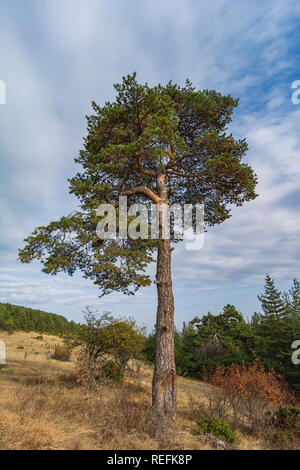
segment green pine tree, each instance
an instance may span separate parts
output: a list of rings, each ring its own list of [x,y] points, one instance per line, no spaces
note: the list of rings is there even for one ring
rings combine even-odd
[[[185,204],[204,204],[206,224],[210,226],[220,223],[229,218],[232,205],[240,206],[245,202],[255,198],[256,177],[249,166],[241,161],[247,150],[245,139],[237,140],[226,131],[234,109],[239,102],[230,96],[223,96],[213,90],[197,91],[188,80],[184,88],[172,83],[151,87],[139,84],[134,74],[123,78],[122,84],[114,85],[117,93],[114,103],[107,102],[103,107],[93,104],[94,114],[87,118],[88,134],[84,141],[84,147],[75,161],[81,166],[81,170],[70,180],[70,192],[79,198],[79,208],[70,215],[36,229],[26,241],[26,246],[20,252],[20,260],[27,263],[37,258],[44,264],[44,273],[53,274],[63,271],[71,275],[78,269],[100,289],[102,295],[115,291],[131,294],[141,287],[149,285],[152,281],[145,271],[149,263],[155,260],[153,254],[157,250],[156,267],[156,282],[158,297],[156,328],[156,338],[155,367],[153,379],[153,412],[161,418],[175,418],[176,408],[176,374],[174,350],[174,303],[171,270],[171,241],[164,236],[162,228],[162,215],[167,214],[170,205],[177,204],[183,208]],[[130,204],[135,203],[154,204],[161,212],[158,234],[158,241],[147,238],[148,233],[140,232],[140,238],[121,240],[100,240],[95,233],[98,220],[96,210],[100,204],[109,203],[119,212],[119,196],[128,196]]]
[[[275,287],[274,281],[268,273],[265,278],[265,292],[261,295],[258,296],[259,301],[260,300],[264,314],[267,316],[274,316],[278,318],[283,314],[284,310],[284,300],[282,295],[280,291],[278,291]]]
[[[263,313],[261,314],[256,313],[252,319],[252,325],[255,336],[255,349],[260,359],[265,365],[269,369],[273,368],[288,381],[291,386],[296,389],[300,389],[300,374],[299,367],[293,364],[291,360],[293,341],[300,338],[300,318],[297,313],[299,304],[299,285],[298,280],[294,279],[292,288],[286,293],[282,293],[275,288],[274,281],[267,274],[265,285],[265,293],[257,297],[261,302]]]

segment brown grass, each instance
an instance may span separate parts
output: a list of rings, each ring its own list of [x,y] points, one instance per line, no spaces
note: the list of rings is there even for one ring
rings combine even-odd
[[[70,362],[63,362],[51,359],[54,349],[62,341],[55,336],[43,335],[43,339],[36,339],[37,333],[16,332],[12,336],[0,331],[0,338],[6,342],[7,350],[7,367],[0,369],[0,449],[101,449],[105,450],[138,449],[208,449],[212,448],[201,437],[193,436],[190,432],[199,411],[206,404],[208,384],[181,377],[178,378],[178,416],[176,428],[169,430],[159,429],[151,417],[151,390],[152,368],[143,364],[139,364],[138,371],[127,376],[122,386],[102,386],[101,397],[95,392],[86,390],[78,384],[74,378],[75,364],[75,353],[71,357]],[[263,447],[259,440],[241,435],[240,449],[258,449]],[[25,349],[18,349],[21,345]]]

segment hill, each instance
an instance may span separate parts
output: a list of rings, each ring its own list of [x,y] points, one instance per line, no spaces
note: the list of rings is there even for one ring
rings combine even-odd
[[[34,331],[42,333],[46,333],[59,335],[63,335],[72,332],[76,327],[76,323],[72,321],[70,322],[63,316],[35,309],[14,305],[7,303],[0,303],[0,330],[6,328],[14,330],[15,329],[25,331]]]
[[[152,367],[141,363],[135,369],[135,374],[127,374],[122,385],[109,385],[101,387],[101,397],[93,390],[86,390],[75,381],[74,374],[76,367],[76,352],[73,352],[70,362],[62,362],[50,358],[56,344],[63,342],[59,337],[43,334],[43,338],[31,332],[16,332],[12,335],[1,330],[0,339],[7,345],[7,367],[0,369],[0,449],[158,449],[208,449],[212,447],[200,436],[195,436],[190,433],[200,410],[208,404],[208,393],[213,387],[202,382],[178,376],[178,421],[176,429],[159,436],[150,435],[147,429],[151,398]],[[260,449],[263,445],[262,441],[257,438],[240,434],[240,442],[237,447],[243,449]]]

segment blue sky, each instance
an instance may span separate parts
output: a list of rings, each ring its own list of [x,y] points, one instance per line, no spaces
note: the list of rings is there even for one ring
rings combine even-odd
[[[132,316],[151,329],[155,321],[156,293],[154,286],[142,290],[134,297],[114,295],[99,299],[97,288],[77,275],[73,279],[63,275],[51,277],[41,273],[39,264],[22,265],[16,260],[17,250],[35,226],[39,226],[68,213],[76,207],[76,199],[68,194],[67,178],[72,177],[77,170],[74,162],[86,133],[85,115],[90,113],[92,99],[101,104],[114,98],[113,83],[120,81],[122,76],[137,70],[137,80],[151,84],[173,81],[182,85],[188,77],[198,89],[212,88],[241,99],[230,129],[235,136],[246,137],[249,145],[247,160],[254,168],[259,178],[258,198],[242,207],[233,209],[231,219],[206,233],[203,250],[189,253],[177,245],[173,258],[176,326],[208,311],[218,314],[226,303],[233,303],[248,318],[259,306],[256,295],[262,292],[265,273],[269,272],[282,290],[288,288],[293,277],[299,277],[300,117],[300,106],[292,103],[292,81],[299,80],[300,4],[294,1],[218,0],[133,0],[129,2],[93,0],[0,0],[0,79],[6,83],[6,105],[0,104],[0,205],[0,300],[63,314],[69,319],[81,321],[83,307],[90,305],[122,315]]]

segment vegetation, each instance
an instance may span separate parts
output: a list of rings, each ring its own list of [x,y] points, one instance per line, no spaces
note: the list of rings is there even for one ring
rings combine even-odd
[[[57,344],[55,347],[55,349],[53,355],[51,356],[53,360],[54,359],[62,361],[69,361],[71,356],[71,350],[64,346],[65,345]]]
[[[241,449],[294,449],[299,447],[299,406],[293,403],[283,381],[278,379],[274,373],[267,372],[257,363],[241,366],[235,365],[214,369],[206,382],[178,377],[178,411],[177,426],[160,427],[151,412],[151,367],[136,360],[136,367],[129,367],[122,373],[115,360],[107,361],[101,372],[100,382],[79,380],[77,359],[82,348],[75,348],[69,361],[53,360],[50,352],[65,348],[63,339],[45,334],[36,336],[29,333],[17,331],[12,335],[0,331],[0,338],[6,342],[8,354],[7,366],[0,371],[0,399],[3,407],[0,417],[0,449],[166,449],[203,449],[217,446],[216,436]]]
[[[211,401],[211,405],[215,407],[220,417],[225,417],[229,411],[233,418],[233,424],[235,428],[239,425],[246,424],[250,426],[252,431],[256,431],[265,427],[267,422],[267,414],[275,407],[281,407],[290,403],[294,400],[293,396],[288,390],[287,385],[284,380],[279,377],[272,371],[266,372],[263,366],[258,361],[240,366],[235,364],[226,367],[218,365],[208,378],[209,382],[218,388]]]
[[[88,117],[88,132],[83,149],[76,160],[81,166],[81,171],[70,180],[70,192],[77,196],[80,202],[78,209],[69,216],[34,230],[33,234],[26,239],[26,246],[19,252],[20,261],[28,263],[35,259],[43,263],[45,273],[54,274],[63,271],[71,275],[78,269],[100,289],[102,295],[115,291],[129,294],[152,282],[145,272],[147,265],[153,261],[153,252],[157,247],[157,261],[156,282],[158,297],[156,329],[155,364],[153,382],[153,412],[160,418],[175,418],[176,408],[176,379],[174,348],[174,301],[172,288],[170,239],[163,234],[162,220],[171,205],[176,204],[183,208],[184,204],[205,204],[205,219],[208,226],[218,224],[229,218],[232,205],[239,206],[256,197],[255,188],[257,180],[250,166],[242,162],[247,150],[245,139],[237,140],[227,130],[238,101],[230,96],[223,96],[213,90],[196,91],[188,80],[183,88],[171,82],[165,86],[159,85],[153,87],[139,84],[134,74],[123,78],[123,83],[115,85],[117,96],[113,103],[108,102],[102,107],[93,103],[94,114]],[[96,211],[100,204],[111,204],[109,211],[114,215],[123,210],[119,205],[121,196],[130,198],[130,203],[154,204],[160,214],[156,240],[151,240],[138,223],[137,238],[98,239],[96,232],[98,221]],[[129,218],[123,227],[116,226],[119,235],[128,230]],[[104,234],[107,222],[103,221],[100,232]]]
[[[73,321],[69,322],[66,318],[60,315],[49,313],[34,309],[13,305],[6,303],[0,303],[0,330],[3,329],[12,332],[15,330],[30,331],[35,331],[41,333],[48,333],[56,335],[62,335],[71,334],[77,328],[77,324]]]
[[[296,390],[300,390],[300,369],[291,360],[291,346],[294,340],[300,339],[300,286],[298,281],[294,279],[291,289],[287,292],[281,292],[276,289],[273,280],[267,274],[265,284],[265,292],[259,298],[261,302],[263,313],[253,315],[251,324],[253,331],[255,342],[255,350],[257,355],[268,370],[273,369],[279,374],[285,377],[291,386]]]
[[[138,327],[135,321],[130,319],[118,318],[113,317],[110,313],[106,312],[101,315],[94,314],[88,307],[85,314],[86,323],[79,328],[75,339],[73,339],[72,346],[82,346],[81,353],[79,357],[79,368],[78,372],[79,380],[90,387],[96,386],[99,393],[98,385],[107,379],[111,379],[117,382],[121,382],[124,376],[127,367],[130,360],[141,358],[141,353],[144,341],[144,330]]]
[[[49,359],[48,349],[54,350],[56,344],[62,343],[62,339],[51,335],[43,334],[43,340],[38,340],[30,333],[16,331],[12,336],[0,330],[0,339],[6,342],[8,353],[7,366],[0,371],[0,399],[1,403],[0,424],[0,449],[101,449],[105,450],[178,449],[210,449],[214,445],[200,436],[191,434],[190,430],[198,420],[200,412],[209,417],[207,395],[214,388],[209,383],[178,377],[178,406],[177,427],[169,426],[160,428],[152,418],[151,409],[151,390],[153,367],[140,362],[140,369],[133,372],[128,368],[122,382],[102,384],[100,396],[95,388],[86,387],[76,381],[76,349],[72,354],[71,361],[60,361]],[[264,439],[265,435],[254,436],[238,428],[239,442],[234,445],[240,449],[262,449],[270,446]],[[20,344],[24,346],[24,350],[16,349]],[[29,355],[24,362],[25,351]]]
[[[193,430],[194,433],[200,435],[211,434],[230,443],[234,443],[238,441],[238,437],[230,428],[226,422],[222,419],[214,417],[210,418],[207,417],[203,414],[201,414],[196,424],[196,426]]]
[[[135,321],[131,319],[119,318],[114,317],[108,312],[98,315],[87,308],[85,315],[85,324],[78,328],[77,333],[75,337],[73,346],[83,345],[89,357],[96,361],[104,358],[108,356],[113,357],[116,363],[125,370],[129,360],[135,358],[139,358],[142,348],[144,340],[144,329],[138,327]]]
[[[208,314],[201,317],[197,316],[187,324],[184,323],[181,331],[175,331],[175,355],[177,371],[181,374],[200,379],[205,378],[212,368],[219,366],[229,367],[233,364],[241,366],[246,363],[251,363],[257,358],[267,371],[273,371],[284,378],[292,389],[300,391],[300,369],[291,360],[293,341],[300,338],[300,294],[299,283],[295,278],[291,288],[288,292],[281,292],[276,289],[273,280],[267,274],[265,284],[265,291],[259,298],[262,304],[262,314],[255,313],[250,321],[246,321],[240,312],[232,305],[226,305],[219,315]],[[148,336],[144,346],[144,356],[148,361],[153,362],[154,358],[155,332]]]

